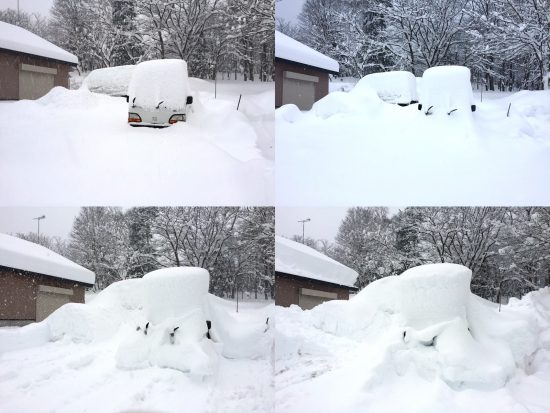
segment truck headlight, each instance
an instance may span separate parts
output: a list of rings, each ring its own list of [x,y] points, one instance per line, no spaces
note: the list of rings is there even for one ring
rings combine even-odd
[[[179,121],[185,122],[186,120],[186,115],[184,114],[175,114],[177,115],[172,115],[169,119],[169,123],[172,124],[173,124]]]

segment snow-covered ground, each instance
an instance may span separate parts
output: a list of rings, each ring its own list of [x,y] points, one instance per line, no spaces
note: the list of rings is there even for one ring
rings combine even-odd
[[[274,118],[273,113],[274,91],[273,83],[229,81],[218,82],[218,96],[214,99],[214,83],[190,78],[190,83],[195,95],[194,112],[189,115],[187,123],[179,123],[165,129],[133,128],[127,125],[128,103],[122,98],[91,93],[84,88],[77,90],[55,88],[47,95],[36,101],[0,102],[0,189],[3,205],[161,205],[166,204],[189,205],[272,205],[274,197]],[[242,93],[239,111],[236,106]]]
[[[89,304],[66,304],[42,322],[19,328],[0,328],[0,412],[114,412],[131,411],[211,413],[271,412],[273,408],[273,322],[266,323],[274,308],[271,302],[247,302],[239,304],[239,313],[235,313],[234,303],[206,294],[208,278],[205,269],[177,269],[159,270],[142,278],[119,282],[98,293]],[[206,336],[206,319],[212,320],[211,341]],[[179,327],[170,338],[174,325]]]
[[[464,267],[447,263],[413,268],[400,276],[388,277],[371,284],[349,301],[330,301],[306,312],[295,306],[288,308],[276,307],[275,388],[277,410],[287,412],[321,411],[326,413],[385,412],[435,413],[444,411],[450,413],[469,413],[475,411],[491,413],[544,413],[550,411],[550,295],[550,287],[528,294],[520,300],[514,299],[499,312],[497,306],[470,293],[469,286],[471,272]]]
[[[332,92],[309,111],[301,112],[289,104],[276,111],[276,190],[277,206],[319,205],[332,206],[357,205],[397,205],[406,204],[435,205],[519,205],[548,204],[550,200],[550,134],[550,91],[507,93],[484,93],[481,103],[479,90],[473,89],[477,112],[458,111],[451,114],[439,113],[427,116],[415,106],[402,107],[382,102],[364,90],[354,94],[349,81],[331,83]],[[506,113],[511,102],[509,118]]]

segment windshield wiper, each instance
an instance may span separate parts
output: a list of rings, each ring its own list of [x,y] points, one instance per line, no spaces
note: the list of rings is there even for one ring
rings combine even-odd
[[[160,101],[156,107],[156,109],[159,109],[160,105],[165,101]]]

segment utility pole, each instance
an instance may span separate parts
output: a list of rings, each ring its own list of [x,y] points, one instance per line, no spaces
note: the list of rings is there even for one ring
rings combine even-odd
[[[306,219],[297,221],[300,223],[302,223],[302,242],[305,246],[305,224],[306,222],[310,222],[311,220],[310,218],[306,218]]]
[[[37,234],[38,236],[38,244],[40,241],[40,220],[45,219],[46,217],[45,215],[41,215],[43,216],[33,218],[33,220],[37,220],[38,228]]]

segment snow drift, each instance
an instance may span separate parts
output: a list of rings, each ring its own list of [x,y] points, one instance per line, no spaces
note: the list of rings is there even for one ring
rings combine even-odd
[[[342,336],[351,336],[364,340],[381,340],[384,344],[383,356],[365,383],[366,389],[413,372],[426,380],[441,379],[453,389],[475,389],[488,390],[500,388],[515,374],[517,369],[526,370],[538,347],[541,334],[550,324],[550,316],[546,313],[544,321],[534,319],[532,315],[522,316],[507,310],[499,312],[497,306],[470,293],[471,271],[465,267],[453,264],[429,264],[410,269],[399,276],[386,277],[372,283],[348,302],[336,301],[324,303],[311,311],[311,316],[315,325],[325,331]]]

